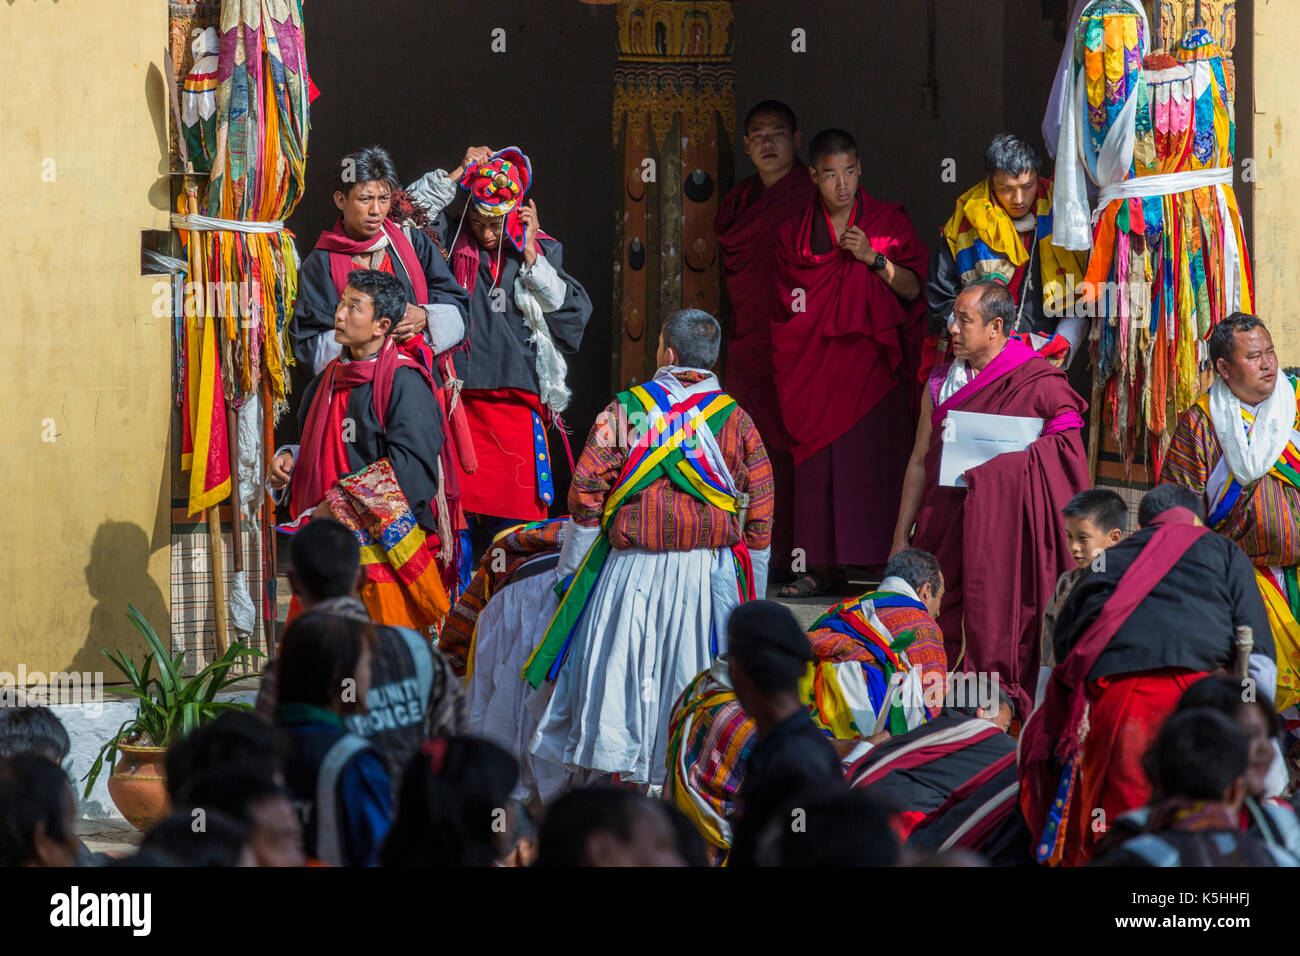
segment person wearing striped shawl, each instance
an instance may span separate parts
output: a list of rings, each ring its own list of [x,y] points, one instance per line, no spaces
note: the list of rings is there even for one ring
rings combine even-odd
[[[1297,572],[1300,561],[1300,406],[1297,399],[1297,380],[1281,371],[1269,332],[1258,317],[1237,312],[1221,321],[1209,336],[1209,356],[1218,378],[1180,417],[1159,474],[1160,482],[1184,485],[1201,498],[1209,527],[1237,542],[1254,565],[1256,581],[1266,609],[1276,651],[1276,705],[1294,729],[1300,701],[1300,594]]]
[[[925,856],[959,850],[976,853],[991,865],[1029,865],[1032,861],[1031,836],[1017,805],[1019,789],[1015,742],[1005,733],[1015,713],[1010,698],[1000,689],[986,701],[960,701],[951,693],[949,703],[935,719],[906,733],[890,738],[850,765],[847,775],[851,789],[862,789],[892,809],[894,826],[906,853]]]
[[[943,578],[936,559],[920,549],[909,549],[893,557],[877,590],[833,607],[814,624],[808,635],[814,656],[800,684],[800,696],[815,725],[851,760],[861,756],[877,741],[889,739],[891,727],[901,732],[935,717],[942,709],[947,663],[942,634],[934,620],[942,596]],[[676,702],[670,720],[666,796],[682,810],[705,838],[710,864],[721,865],[730,848],[737,795],[743,782],[745,765],[756,739],[755,724],[737,702],[724,656],[695,678]]]
[[[689,682],[725,650],[727,618],[735,607],[765,593],[773,507],[772,473],[765,448],[751,418],[721,387],[710,369],[717,360],[722,332],[715,317],[690,308],[671,314],[662,326],[658,355],[660,367],[653,379],[619,394],[596,421],[575,469],[569,495],[571,518],[565,527],[557,576],[563,597],[523,673],[535,689],[553,681],[553,689],[529,749],[537,758],[572,769],[618,775],[626,782],[657,787],[664,783],[670,708]]]
[[[925,550],[908,548],[891,557],[878,589],[832,607],[813,624],[809,634],[816,660],[801,684],[801,693],[816,724],[848,753],[868,741],[906,732],[936,716],[942,707],[948,666],[942,631],[936,621],[944,590],[943,576],[937,560]]]

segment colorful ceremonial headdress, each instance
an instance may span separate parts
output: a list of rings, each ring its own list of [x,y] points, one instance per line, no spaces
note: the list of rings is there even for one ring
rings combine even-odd
[[[470,165],[460,179],[460,185],[470,191],[470,200],[480,214],[489,217],[506,217],[505,233],[517,250],[522,252],[527,230],[519,218],[518,207],[531,184],[531,166],[527,157],[514,146],[497,151],[487,163]]]

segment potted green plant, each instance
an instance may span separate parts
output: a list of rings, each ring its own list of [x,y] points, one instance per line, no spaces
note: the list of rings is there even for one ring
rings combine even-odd
[[[265,656],[240,640],[230,645],[224,654],[188,679],[179,673],[183,654],[169,655],[155,632],[134,605],[129,605],[127,615],[143,636],[150,649],[139,668],[120,651],[102,651],[125,676],[129,685],[127,692],[138,699],[137,710],[102,748],[84,779],[88,781],[83,794],[88,797],[106,761],[112,770],[107,786],[112,800],[124,817],[138,829],[146,830],[164,816],[168,810],[163,756],[168,746],[224,711],[251,709],[249,704],[217,701],[216,694],[245,675],[228,676],[232,667],[243,658]]]

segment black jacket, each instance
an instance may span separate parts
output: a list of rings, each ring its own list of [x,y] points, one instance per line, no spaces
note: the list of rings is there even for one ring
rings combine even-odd
[[[298,273],[298,293],[288,331],[296,360],[311,373],[313,369],[312,343],[321,333],[333,333],[334,315],[340,298],[333,281],[330,264],[330,253],[315,248],[303,260]],[[433,241],[418,229],[405,230],[424,272],[430,301],[426,303],[417,302],[413,288],[399,257],[390,251],[395,275],[403,286],[408,305],[452,304],[457,307],[468,329],[468,295],[454,279],[445,260]]]
[[[436,530],[436,514],[433,504],[438,488],[438,461],[443,439],[440,410],[427,382],[415,368],[398,367],[394,376],[386,429],[382,429],[372,407],[373,386],[368,382],[352,388],[348,397],[345,424],[353,423],[352,434],[344,436],[351,472],[356,472],[384,457],[389,459],[399,485],[418,523],[426,529]],[[304,425],[322,376],[316,376],[304,391],[299,409],[300,429]]]
[[[468,349],[455,351],[453,358],[456,371],[467,389],[515,389],[538,393],[539,383],[535,368],[537,350],[529,342],[531,334],[515,301],[514,286],[523,262],[522,255],[507,242],[501,248],[501,273],[494,293],[491,269],[493,254],[479,248],[479,269],[473,294],[469,298]],[[593,310],[589,296],[581,285],[564,271],[562,264],[562,246],[557,240],[539,237],[537,242],[542,254],[566,286],[565,300],[559,308],[543,316],[558,349],[562,354],[571,355],[577,352]],[[444,244],[454,237],[443,232]]]
[[[941,233],[932,253],[929,275],[924,289],[929,315],[931,334],[940,334],[946,329],[955,299],[964,287],[947,239]],[[1023,290],[1026,310],[1015,330],[1022,333],[1031,332],[1050,337],[1055,333],[1060,318],[1047,316],[1044,309],[1038,253],[1035,248],[1028,273],[1029,288]]]
[[[1229,539],[1211,531],[1199,538],[1124,622],[1100,656],[1087,679],[1172,667],[1211,672],[1221,667],[1230,668],[1235,660],[1234,631],[1237,625],[1251,625],[1254,633],[1254,651],[1275,660],[1274,644],[1265,608],[1256,581],[1253,566],[1241,548]],[[1087,570],[1059,612],[1053,639],[1058,665],[1097,617],[1122,576],[1156,531],[1148,527],[1104,551],[1104,570]]]
[[[755,855],[764,832],[786,809],[787,804],[807,788],[821,786],[847,788],[839,758],[833,746],[816,726],[806,710],[800,709],[756,743],[746,764],[745,774],[737,799],[737,814],[728,866],[742,867],[755,865]]]

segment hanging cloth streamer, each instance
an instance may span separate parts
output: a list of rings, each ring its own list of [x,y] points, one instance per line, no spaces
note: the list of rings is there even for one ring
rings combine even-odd
[[[1061,96],[1058,114],[1053,115],[1050,103],[1044,122],[1044,132],[1059,131],[1059,139],[1053,194],[1054,243],[1064,249],[1086,251],[1092,249],[1091,209],[1088,196],[1088,180],[1102,187],[1127,179],[1132,163],[1135,143],[1134,122],[1139,99],[1137,86],[1128,90],[1123,106],[1112,120],[1100,147],[1095,152],[1088,133],[1087,72],[1074,56],[1086,54],[1073,38],[1065,47],[1072,52],[1069,58],[1063,56],[1058,74]],[[1116,0],[1113,6],[1128,5],[1140,20],[1138,56],[1143,58],[1150,50],[1149,23],[1145,9],[1138,0]],[[1077,17],[1069,37],[1075,38],[1080,25],[1103,0],[1093,0]],[[1056,137],[1045,136],[1049,143]]]

